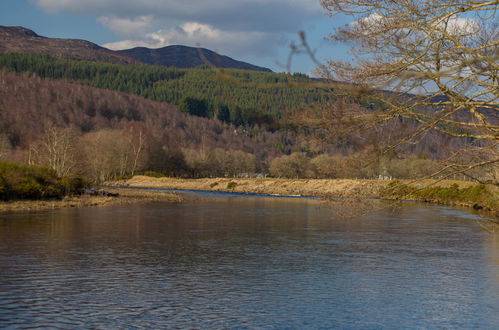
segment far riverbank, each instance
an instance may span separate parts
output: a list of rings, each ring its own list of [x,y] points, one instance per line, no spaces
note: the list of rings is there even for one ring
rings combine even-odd
[[[145,176],[135,176],[130,179],[107,183],[114,186],[175,189],[184,189],[266,194],[314,196],[321,197],[356,198],[377,198],[395,200],[415,200],[448,205],[470,207],[492,213],[495,217],[499,217],[499,188],[492,185],[484,185],[463,181],[446,180],[442,181],[430,180],[403,180],[399,181],[381,180],[322,179],[288,179],[266,178],[203,178],[199,179],[157,178]]]

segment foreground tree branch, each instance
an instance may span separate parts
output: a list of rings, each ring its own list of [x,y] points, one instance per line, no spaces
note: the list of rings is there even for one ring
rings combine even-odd
[[[393,149],[405,143],[413,141],[426,132],[435,131],[450,137],[467,141],[477,156],[469,158],[470,165],[450,167],[470,178],[478,178],[469,172],[480,166],[497,166],[498,161],[499,119],[499,89],[498,85],[499,62],[499,1],[464,1],[456,0],[434,1],[407,0],[401,1],[321,0],[323,7],[332,15],[339,13],[351,15],[352,22],[336,30],[330,37],[333,41],[354,43],[352,61],[329,61],[317,70],[322,76],[337,81],[352,82],[348,89],[358,94],[368,95],[381,105],[377,109],[350,116],[349,122],[365,127],[373,127],[392,120],[411,120],[420,124],[417,129],[409,132],[390,145],[387,150]]]

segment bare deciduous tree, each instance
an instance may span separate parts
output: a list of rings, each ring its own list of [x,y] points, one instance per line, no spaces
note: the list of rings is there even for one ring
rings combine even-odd
[[[353,43],[353,61],[329,61],[317,69],[323,76],[338,81],[347,81],[353,84],[343,91],[368,92],[370,98],[375,99],[380,105],[377,110],[353,113],[347,122],[370,127],[379,126],[393,119],[413,120],[419,123],[417,128],[408,132],[389,147],[394,148],[406,142],[413,141],[428,131],[437,131],[448,136],[465,140],[480,148],[466,149],[467,156],[463,157],[463,150],[449,159],[466,158],[471,162],[458,165],[453,161],[443,168],[448,172],[465,174],[481,166],[496,166],[499,159],[499,90],[498,85],[499,59],[499,1],[446,0],[442,1],[414,0],[393,1],[385,0],[376,1],[354,0],[321,0],[322,6],[332,14],[340,13],[353,16],[353,22],[338,29],[331,36],[332,40]],[[384,89],[391,92],[378,92]]]
[[[65,176],[71,173],[76,166],[75,149],[76,144],[79,133],[77,129],[73,127],[59,127],[52,125],[48,125],[41,139],[30,146],[29,151],[30,156],[29,157],[28,163],[35,163],[46,166],[54,170],[60,176]]]
[[[82,168],[81,171],[96,182],[102,182],[108,180],[114,179],[119,176],[133,175],[145,162],[145,136],[141,125],[132,125],[125,129],[119,130],[106,129],[85,134],[80,140]]]
[[[144,152],[146,145],[146,136],[145,132],[146,130],[145,126],[141,123],[131,123],[123,133],[123,137],[126,141],[128,143],[131,154],[131,158],[129,166],[129,171],[131,175],[134,175],[136,170],[140,167],[144,165]]]
[[[11,148],[10,144],[7,137],[5,135],[1,134],[0,135],[0,160],[6,160]]]
[[[271,162],[269,170],[272,175],[278,177],[293,178],[314,177],[313,170],[305,153],[299,152],[295,152],[288,156],[287,155],[275,158]]]

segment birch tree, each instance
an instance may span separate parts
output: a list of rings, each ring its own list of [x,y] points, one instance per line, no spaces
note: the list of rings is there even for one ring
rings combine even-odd
[[[0,135],[0,160],[6,160],[11,148],[8,139],[5,135],[1,134]]]
[[[46,166],[54,170],[58,176],[65,176],[72,173],[77,163],[76,158],[76,153],[75,149],[79,133],[77,129],[73,127],[59,127],[52,125],[48,125],[41,139],[30,145],[28,163],[33,163]]]

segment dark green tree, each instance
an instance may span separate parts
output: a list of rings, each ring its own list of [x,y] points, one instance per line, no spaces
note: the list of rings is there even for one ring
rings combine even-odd
[[[179,107],[180,110],[191,115],[193,115],[201,117],[209,117],[209,108],[208,103],[204,100],[193,97],[187,96],[189,97],[184,97],[181,101]]]

